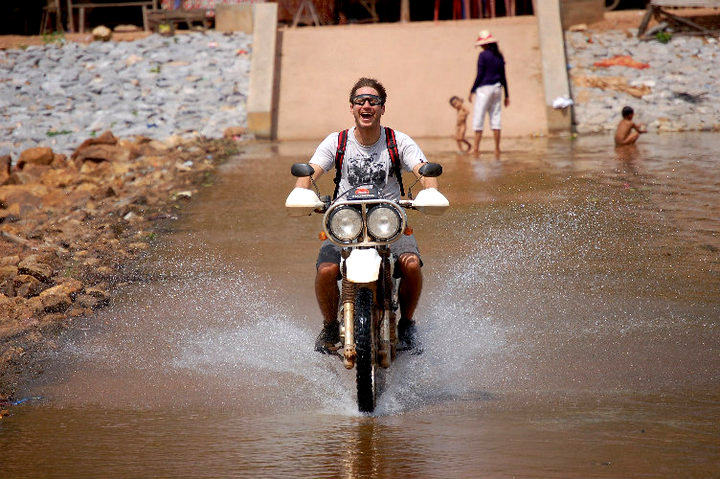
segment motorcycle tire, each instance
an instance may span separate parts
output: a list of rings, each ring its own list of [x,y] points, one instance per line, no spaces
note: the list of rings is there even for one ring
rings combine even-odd
[[[354,306],[355,310],[354,331],[356,347],[356,361],[355,365],[356,371],[357,397],[358,408],[360,412],[373,412],[376,404],[376,366],[374,358],[374,344],[372,332],[372,317],[373,295],[372,290],[365,288],[361,288],[356,295]]]

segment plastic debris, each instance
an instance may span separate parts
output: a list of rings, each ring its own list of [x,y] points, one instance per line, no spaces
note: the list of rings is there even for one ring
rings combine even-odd
[[[632,68],[641,69],[649,68],[651,66],[647,63],[645,63],[634,60],[631,56],[627,55],[618,55],[611,58],[599,61],[594,63],[594,66],[599,67],[623,66]]]
[[[552,106],[555,109],[564,109],[569,107],[573,105],[574,103],[572,99],[571,99],[567,96],[562,96],[558,97],[553,101]]]

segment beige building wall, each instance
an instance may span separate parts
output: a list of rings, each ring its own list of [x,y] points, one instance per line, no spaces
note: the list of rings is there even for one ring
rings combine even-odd
[[[352,25],[292,28],[284,28],[279,32],[276,98],[276,137],[281,140],[320,139],[331,133],[353,125],[348,98],[350,86],[361,76],[372,76],[382,81],[388,91],[388,101],[383,124],[417,137],[449,137],[454,135],[455,113],[448,101],[451,95],[458,95],[466,100],[475,77],[478,49],[473,46],[479,30],[491,30],[505,56],[511,103],[509,108],[503,110],[503,137],[515,137],[547,134],[546,107],[536,17],[529,16],[506,19]],[[472,134],[468,118],[468,137]]]

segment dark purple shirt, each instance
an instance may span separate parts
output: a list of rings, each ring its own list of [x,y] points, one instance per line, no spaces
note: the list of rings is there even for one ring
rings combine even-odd
[[[503,58],[497,55],[492,51],[488,49],[484,49],[478,56],[477,67],[477,75],[474,83],[471,89],[471,95],[480,86],[492,85],[499,83],[503,86],[505,93],[505,98],[509,98],[507,82],[505,72],[505,63]]]

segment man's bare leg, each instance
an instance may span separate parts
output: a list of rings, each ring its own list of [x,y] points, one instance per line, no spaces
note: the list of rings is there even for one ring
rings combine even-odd
[[[334,352],[337,348],[335,345],[340,341],[339,330],[339,324],[337,321],[337,316],[339,297],[339,291],[337,285],[337,279],[339,271],[339,265],[332,263],[322,263],[318,266],[315,282],[315,289],[317,301],[323,317],[323,329],[315,342],[315,350],[319,352],[328,353]]]
[[[400,256],[398,260],[398,266],[401,273],[401,277],[398,295],[401,317],[397,324],[398,328],[398,350],[412,350],[416,348],[415,335],[415,323],[413,316],[421,294],[423,281],[420,260],[416,254],[410,253],[405,253]]]
[[[318,267],[315,282],[315,292],[319,307],[325,324],[331,324],[337,320],[337,314],[339,299],[339,291],[337,285],[337,279],[339,272],[339,265],[332,263],[321,263]]]
[[[398,264],[401,274],[401,278],[398,295],[399,302],[401,313],[401,318],[408,321],[412,321],[414,313],[420,298],[423,279],[419,257],[412,253],[405,253],[400,256],[398,260]]]

